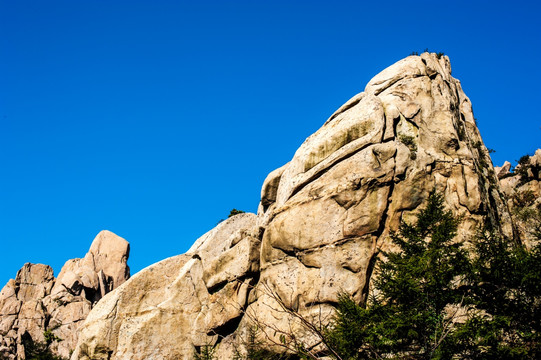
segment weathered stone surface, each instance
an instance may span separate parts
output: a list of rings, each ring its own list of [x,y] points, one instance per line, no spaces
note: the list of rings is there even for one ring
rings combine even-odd
[[[426,53],[401,60],[375,76],[361,93],[353,97],[336,111],[317,132],[307,138],[287,164],[269,174],[263,185],[258,215],[242,214],[227,220],[197,240],[186,254],[164,260],[142,271],[102,300],[91,312],[82,329],[73,359],[190,359],[199,346],[218,344],[216,358],[230,358],[242,345],[251,327],[256,324],[262,340],[280,345],[280,332],[293,333],[309,345],[312,337],[297,319],[287,314],[293,310],[310,321],[329,321],[340,292],[348,292],[360,301],[366,298],[369,290],[374,259],[380,249],[390,249],[389,233],[397,229],[401,220],[409,221],[424,205],[431,191],[436,190],[444,195],[446,206],[454,213],[463,217],[458,233],[458,241],[467,241],[481,224],[488,222],[504,235],[513,236],[513,225],[507,202],[499,190],[497,176],[475,123],[470,101],[462,90],[460,82],[451,76],[451,67],[448,57]],[[76,291],[79,285],[73,278],[66,277],[66,287]],[[531,166],[532,177],[539,173],[536,166]]]
[[[23,336],[30,336],[33,341],[41,342],[45,340],[44,331],[49,330],[62,341],[51,343],[51,350],[64,357],[68,357],[76,345],[78,337],[78,329],[94,304],[106,294],[129,278],[129,268],[126,263],[129,253],[129,245],[127,241],[108,231],[101,231],[94,240],[89,251],[83,259],[68,260],[55,280],[53,269],[47,265],[26,263],[18,272],[15,280],[10,280],[0,294],[0,354],[12,358],[24,358],[24,347],[21,340]]]
[[[104,297],[91,312],[81,330],[79,345],[73,355],[73,359],[190,359],[193,355],[195,347],[216,342],[222,331],[227,331],[227,325],[237,321],[246,305],[249,291],[254,283],[259,264],[259,231],[256,225],[256,214],[243,213],[227,219],[196,241],[187,253],[164,260],[141,271],[112,293]]]
[[[289,309],[295,309],[305,316],[314,316],[314,304],[320,304],[318,311],[328,312],[341,291],[347,291],[360,301],[366,298],[371,272],[371,263],[378,250],[390,248],[389,232],[397,229],[399,221],[410,219],[423,205],[430,192],[435,189],[444,194],[447,207],[468,219],[461,224],[459,235],[464,241],[483,221],[490,221],[504,233],[513,236],[510,216],[506,204],[495,188],[497,181],[488,153],[476,128],[470,102],[462,90],[459,81],[451,77],[449,59],[426,53],[421,56],[412,56],[398,62],[373,78],[362,93],[356,96],[340,109],[313,135],[304,142],[281,174],[275,203],[266,210],[262,241],[260,281],[257,286],[266,288],[247,309],[261,316],[261,323],[285,330],[295,322],[279,310],[262,310],[276,308],[276,301],[268,293],[277,295]],[[270,338],[279,344],[278,332]]]
[[[527,162],[521,165],[518,165],[513,173],[509,172],[503,177],[499,178],[500,190],[505,196],[513,217],[513,223],[520,238],[524,240],[527,246],[531,246],[534,239],[532,232],[536,214],[541,217],[541,149],[538,149],[533,156],[530,156]],[[504,168],[509,163],[505,162]]]
[[[54,274],[52,268],[46,265],[40,264],[33,264],[27,263],[17,272],[16,281],[18,285],[17,298],[22,301],[27,301],[44,297],[49,294],[54,282]]]
[[[494,168],[497,175],[498,179],[500,179],[510,174],[511,167],[511,163],[507,161],[505,161],[503,165],[500,167],[496,167]]]

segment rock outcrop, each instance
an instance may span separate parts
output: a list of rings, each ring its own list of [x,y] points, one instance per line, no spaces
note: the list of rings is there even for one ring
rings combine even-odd
[[[260,239],[259,229],[256,225],[256,214],[243,213],[229,218],[197,240],[187,253],[169,258],[144,269],[135,275],[120,288],[104,297],[96,306],[86,320],[78,346],[72,358],[77,359],[189,359],[193,356],[194,348],[217,342],[223,336],[235,329],[247,304],[249,292],[258,280]]]
[[[68,260],[55,280],[52,267],[41,264],[25,264],[18,272],[16,278],[9,281],[0,292],[0,355],[13,359],[24,359],[24,350],[23,337],[30,338],[35,342],[45,342],[45,330],[51,337],[62,341],[52,341],[50,347],[53,352],[64,357],[70,356],[78,340],[78,330],[94,305],[106,294],[125,282],[129,277],[129,268],[127,264],[129,253],[129,245],[127,241],[108,231],[103,231],[98,234],[84,258]]]
[[[451,76],[451,66],[448,57],[425,53],[401,60],[374,77],[362,92],[345,103],[312,135],[301,145],[290,162],[269,174],[263,185],[258,214],[243,214],[232,217],[201,237],[187,253],[164,260],[142,271],[117,289],[104,297],[91,312],[82,328],[72,360],[107,359],[190,359],[203,345],[217,346],[216,358],[230,358],[235,351],[242,348],[246,335],[256,325],[262,340],[271,346],[285,340],[279,335],[293,332],[309,346],[313,340],[290,311],[315,322],[328,320],[341,292],[348,292],[361,302],[366,298],[370,284],[373,262],[380,249],[390,249],[389,233],[397,229],[400,221],[411,219],[423,206],[430,192],[434,190],[444,194],[447,207],[463,218],[457,240],[466,242],[479,226],[487,222],[503,235],[514,237],[513,223],[507,202],[499,188],[498,178],[475,123],[470,101],[462,90],[460,82]]]
[[[294,332],[298,338],[303,335],[304,326],[284,312],[284,306],[315,322],[322,318],[329,319],[341,292],[351,293],[357,301],[364,301],[368,293],[373,261],[380,249],[390,248],[389,233],[397,229],[401,220],[408,220],[422,207],[430,192],[435,190],[444,195],[446,206],[464,219],[460,224],[458,240],[467,241],[483,223],[489,222],[504,235],[513,236],[511,217],[505,202],[498,189],[498,182],[487,150],[476,127],[470,101],[463,91],[459,81],[451,77],[451,68],[448,57],[425,53],[420,56],[411,56],[391,66],[373,78],[362,93],[355,96],[333,114],[321,128],[304,142],[281,174],[274,203],[260,208],[261,226],[265,228],[262,240],[260,279],[254,301],[245,312],[257,316],[259,324],[273,324],[265,334],[271,343],[280,344],[280,333]],[[310,344],[309,332],[303,342]]]
[[[536,215],[541,217],[541,149],[538,149],[533,156],[524,156],[516,167],[512,173],[510,170],[510,163],[506,162],[502,167],[497,168],[500,186],[502,192],[507,200],[508,207],[511,211],[513,218],[513,222],[520,238],[524,240],[527,246],[531,246],[533,240],[532,229],[532,221],[536,219]]]

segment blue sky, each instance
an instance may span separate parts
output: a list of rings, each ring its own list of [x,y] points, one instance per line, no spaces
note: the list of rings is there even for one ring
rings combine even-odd
[[[538,1],[416,1],[332,1],[22,1],[0,0],[0,240],[3,257],[0,267],[0,283],[5,283],[26,262],[50,264],[57,274],[66,259],[84,256],[97,232],[107,228],[130,241],[132,273],[166,257],[185,252],[196,239],[226,217],[232,208],[256,212],[262,182],[268,173],[288,161],[305,138],[318,129],[335,109],[362,89],[375,74],[414,51],[444,51],[451,59],[454,74],[470,98],[486,145],[496,150],[494,164],[515,160],[541,146],[540,90],[541,76],[541,45],[540,6]]]

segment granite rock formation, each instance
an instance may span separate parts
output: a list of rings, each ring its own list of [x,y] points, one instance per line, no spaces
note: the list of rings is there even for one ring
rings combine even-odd
[[[23,338],[28,336],[35,342],[45,342],[45,331],[49,331],[50,336],[62,341],[53,341],[50,347],[53,352],[63,357],[69,357],[77,342],[79,328],[95,304],[106,294],[125,282],[129,277],[129,268],[127,264],[129,253],[129,245],[127,241],[108,231],[103,231],[98,234],[84,258],[68,260],[55,280],[52,267],[41,264],[25,264],[18,272],[16,278],[9,281],[0,292],[0,354],[9,359],[24,359],[24,350]]]
[[[260,239],[259,229],[256,225],[256,214],[244,213],[229,218],[197,240],[187,253],[169,258],[140,271],[122,286],[99,302],[86,320],[79,344],[72,358],[97,359],[155,359],[192,358],[194,348],[217,342],[224,331],[234,328],[242,316],[248,300],[248,294],[258,280]]]
[[[524,239],[526,246],[531,246],[533,238],[531,233],[532,225],[532,220],[538,210],[541,217],[541,149],[539,149],[531,156],[525,155],[519,164],[511,172],[511,167],[508,161],[501,167],[495,168],[498,174],[501,191],[507,200],[507,204],[513,217],[515,228],[520,238]]]
[[[470,101],[463,91],[460,82],[452,77],[449,58],[424,52],[423,55],[405,58],[376,75],[361,93],[349,100],[332,115],[317,132],[307,138],[287,164],[269,174],[263,185],[258,214],[239,214],[225,221],[199,239],[187,253],[164,260],[143,270],[117,289],[104,297],[93,309],[82,327],[72,360],[107,359],[189,359],[204,345],[216,346],[216,358],[230,358],[234,352],[242,348],[247,335],[256,325],[260,338],[270,346],[281,343],[283,334],[293,333],[309,347],[314,339],[289,311],[315,322],[324,321],[332,314],[339,292],[347,291],[360,301],[366,298],[370,284],[373,262],[379,250],[390,248],[389,233],[397,228],[401,220],[411,219],[423,206],[430,192],[435,190],[443,194],[448,208],[465,220],[460,224],[458,241],[467,241],[479,226],[487,222],[503,235],[510,237],[515,235],[512,217],[496,172],[476,126]]]
[[[443,194],[448,208],[465,220],[460,223],[458,241],[467,241],[484,222],[489,222],[502,234],[513,237],[511,216],[504,199],[498,189],[498,181],[487,150],[476,127],[470,101],[462,90],[460,82],[451,76],[451,67],[448,57],[425,53],[420,56],[411,56],[394,64],[373,78],[362,93],[355,96],[333,114],[321,128],[304,142],[281,174],[273,203],[260,207],[261,225],[264,229],[260,263],[260,278],[253,301],[245,311],[262,324],[272,324],[272,328],[263,333],[269,342],[279,344],[281,333],[293,332],[301,338],[305,329],[300,322],[284,313],[284,306],[315,322],[330,318],[340,292],[347,292],[359,301],[365,300],[368,293],[373,261],[379,249],[390,249],[389,232],[396,230],[401,220],[407,221],[422,207],[430,192],[435,190]],[[315,343],[309,331],[302,340],[305,344]]]

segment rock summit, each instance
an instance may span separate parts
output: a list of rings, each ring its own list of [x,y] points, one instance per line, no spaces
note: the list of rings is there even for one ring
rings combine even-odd
[[[82,328],[72,360],[109,359],[192,359],[195,351],[209,345],[216,348],[216,359],[232,358],[255,325],[262,340],[272,347],[284,332],[292,332],[310,346],[313,340],[291,312],[299,314],[306,319],[330,319],[340,293],[346,291],[359,301],[366,298],[370,285],[373,262],[379,250],[390,248],[389,233],[397,229],[401,220],[408,220],[418,213],[433,189],[444,195],[446,206],[455,214],[464,217],[459,229],[459,241],[465,241],[482,223],[489,222],[502,234],[513,236],[512,218],[487,151],[475,123],[470,100],[463,92],[460,82],[451,76],[451,66],[448,57],[425,53],[420,56],[409,56],[376,75],[366,86],[364,91],[350,99],[325,121],[320,129],[306,139],[287,164],[271,172],[263,183],[258,214],[241,214],[228,219],[198,239],[188,252],[162,261],[140,272],[100,301],[89,315]]]

